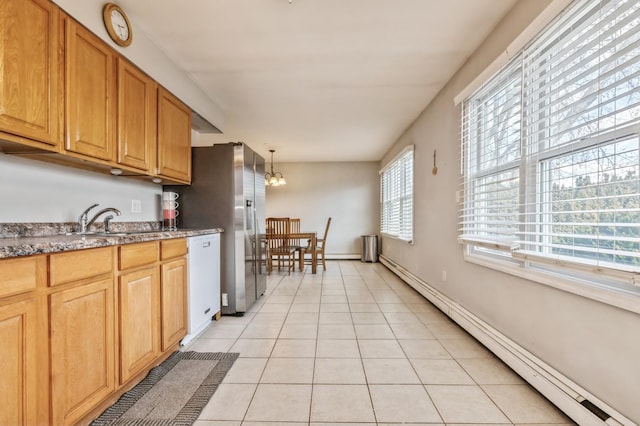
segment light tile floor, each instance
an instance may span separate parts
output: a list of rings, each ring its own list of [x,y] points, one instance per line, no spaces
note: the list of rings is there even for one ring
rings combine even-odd
[[[181,350],[224,352],[238,352],[240,356],[196,422],[196,426],[310,426],[353,425],[364,426],[397,424],[426,425],[570,425],[572,421],[534,390],[496,357],[421,296],[380,264],[362,263],[358,261],[328,261],[327,271],[312,275],[308,269],[288,275],[275,272],[268,278],[266,294],[242,317],[224,316]]]

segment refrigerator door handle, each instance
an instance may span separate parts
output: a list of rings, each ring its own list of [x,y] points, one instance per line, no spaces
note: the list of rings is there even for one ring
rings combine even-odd
[[[246,200],[246,230],[249,231],[254,231],[254,214],[253,201],[251,200]]]

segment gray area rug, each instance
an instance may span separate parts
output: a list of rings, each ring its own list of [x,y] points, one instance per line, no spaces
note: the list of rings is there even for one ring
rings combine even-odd
[[[129,391],[90,424],[96,426],[137,426],[192,425],[196,420],[239,355],[238,353],[213,353],[181,352],[177,351],[158,366],[152,369],[142,381]]]

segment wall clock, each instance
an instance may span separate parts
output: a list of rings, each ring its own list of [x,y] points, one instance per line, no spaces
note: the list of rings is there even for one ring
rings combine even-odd
[[[113,3],[107,3],[103,10],[103,18],[106,29],[109,35],[115,43],[123,47],[127,47],[131,44],[133,36],[131,24],[125,12],[117,5]]]

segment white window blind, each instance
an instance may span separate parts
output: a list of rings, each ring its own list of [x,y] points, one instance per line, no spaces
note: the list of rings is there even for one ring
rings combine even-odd
[[[462,211],[460,240],[473,246],[475,239],[496,244],[495,248],[505,249],[509,245],[512,257],[529,261],[590,268],[594,271],[610,270],[632,272],[631,282],[635,284],[640,268],[640,71],[640,2],[624,0],[582,0],[574,2],[523,50],[523,54],[463,102],[464,207]],[[487,146],[485,133],[495,122],[486,121],[492,110],[486,106],[487,95],[500,93],[520,104],[510,107],[514,115],[505,125],[518,141],[508,142],[493,164],[493,172],[483,173],[477,165],[496,155],[497,137]],[[494,189],[479,191],[490,175]],[[511,154],[517,145],[521,149],[519,159]],[[515,69],[520,69],[520,82],[515,81]],[[521,116],[515,119],[516,109]]]
[[[465,178],[463,182],[464,204],[461,213],[460,239],[465,242],[496,248],[509,248],[515,239],[518,227],[519,179],[521,128],[521,82],[522,72],[519,62],[514,62],[500,72],[498,76],[482,87],[463,103],[463,136],[462,153],[465,163]]]
[[[381,233],[404,240],[409,241],[413,240],[413,169],[414,155],[413,144],[403,150],[400,154],[380,171],[381,197]]]
[[[526,224],[519,238],[521,249],[557,259],[572,259],[602,267],[640,271],[640,199],[639,182],[640,172],[638,126],[640,119],[640,3],[636,1],[611,1],[580,1],[566,14],[556,22],[527,50],[524,61],[526,73],[523,98],[527,177],[528,190],[538,194],[522,207]]]

